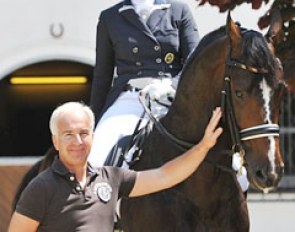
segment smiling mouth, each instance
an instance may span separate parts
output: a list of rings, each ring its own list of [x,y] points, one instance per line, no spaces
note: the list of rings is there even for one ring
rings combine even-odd
[[[85,147],[83,147],[79,146],[79,147],[69,149],[69,151],[76,152],[81,152],[86,150]]]

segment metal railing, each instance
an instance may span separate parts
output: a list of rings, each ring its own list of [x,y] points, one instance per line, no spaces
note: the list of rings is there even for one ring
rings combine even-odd
[[[281,105],[280,126],[280,139],[281,151],[283,155],[285,164],[285,175],[295,175],[295,97],[291,94],[289,93],[285,94],[285,95]]]

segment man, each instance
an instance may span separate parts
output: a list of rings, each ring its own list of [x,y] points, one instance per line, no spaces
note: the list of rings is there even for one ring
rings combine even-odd
[[[221,116],[221,111],[218,107],[214,112],[201,142],[177,158],[156,169],[137,172],[113,167],[104,167],[94,170],[90,167],[87,161],[93,138],[94,120],[94,115],[88,106],[75,102],[68,102],[55,109],[50,119],[50,128],[52,135],[52,140],[55,147],[59,152],[59,156],[55,160],[51,167],[35,178],[24,191],[18,203],[10,223],[8,232],[19,232],[48,231],[52,232],[67,231],[82,231],[86,232],[95,231],[112,231],[114,220],[115,209],[118,198],[123,197],[134,197],[162,190],[173,186],[190,176],[198,167],[205,157],[210,148],[214,146],[218,137],[222,132],[222,128],[216,128]]]

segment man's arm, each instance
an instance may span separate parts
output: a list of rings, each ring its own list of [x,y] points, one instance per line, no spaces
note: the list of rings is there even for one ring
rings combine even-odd
[[[39,225],[39,222],[32,219],[19,213],[15,212],[14,213],[12,216],[8,230],[8,232],[36,232]]]
[[[205,131],[204,136],[200,143],[196,145],[182,155],[168,162],[159,168],[145,171],[138,172],[134,187],[129,196],[130,197],[134,197],[143,195],[169,188],[181,182],[190,176],[198,167],[204,159],[208,152],[215,144],[218,138],[222,132],[222,128],[216,128],[221,117],[221,112],[220,108],[216,108]]]

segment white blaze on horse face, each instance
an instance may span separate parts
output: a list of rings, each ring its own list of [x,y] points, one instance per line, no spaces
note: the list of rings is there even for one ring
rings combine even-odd
[[[263,78],[260,84],[260,89],[262,90],[262,94],[264,102],[264,106],[265,116],[264,121],[268,124],[272,124],[271,117],[270,105],[271,95],[271,89],[268,85],[264,78]],[[268,157],[272,168],[272,172],[274,175],[275,169],[275,141],[274,136],[268,136],[269,142],[269,146]]]

